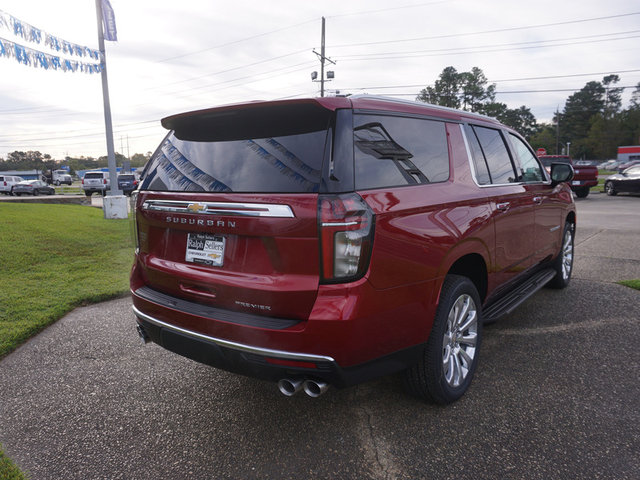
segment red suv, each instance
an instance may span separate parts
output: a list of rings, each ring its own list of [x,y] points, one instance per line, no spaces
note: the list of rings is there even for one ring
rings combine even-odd
[[[555,164],[548,175],[523,137],[491,118],[431,105],[366,96],[247,103],[181,114],[162,119],[169,132],[145,168],[139,190],[134,194],[136,255],[131,277],[131,290],[139,334],[171,351],[221,369],[278,382],[281,393],[292,395],[300,390],[317,397],[329,386],[344,387],[403,370],[407,387],[413,394],[440,403],[454,402],[467,390],[477,365],[483,324],[509,312],[545,284],[562,289],[571,277],[576,213],[569,185],[573,172],[570,165]]]

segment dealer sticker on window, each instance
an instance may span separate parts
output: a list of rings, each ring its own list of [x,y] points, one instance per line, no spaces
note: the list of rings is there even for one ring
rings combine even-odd
[[[225,237],[221,236],[201,233],[189,233],[186,250],[185,261],[212,266],[222,266],[223,264],[225,245]]]

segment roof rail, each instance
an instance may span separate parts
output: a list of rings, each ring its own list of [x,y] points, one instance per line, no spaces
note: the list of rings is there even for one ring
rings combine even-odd
[[[394,103],[418,106],[424,106],[435,109],[467,115],[468,116],[497,121],[495,118],[486,115],[453,108],[419,101],[402,99],[380,95],[361,94],[357,94],[347,97],[351,99],[369,99],[379,101],[384,101]]]

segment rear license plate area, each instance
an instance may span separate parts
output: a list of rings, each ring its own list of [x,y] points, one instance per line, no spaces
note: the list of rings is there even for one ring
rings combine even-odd
[[[203,233],[188,233],[185,257],[185,261],[205,265],[219,267],[223,266],[225,246],[226,239],[223,236]]]

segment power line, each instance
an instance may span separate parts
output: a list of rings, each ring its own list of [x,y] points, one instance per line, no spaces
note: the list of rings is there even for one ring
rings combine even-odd
[[[450,1],[446,0],[441,0],[424,3],[414,4],[402,6],[398,6],[381,9],[373,10],[363,11],[326,16],[326,18],[332,19],[333,18],[338,18],[352,16],[358,16],[368,14],[372,14],[385,12],[406,9],[416,8],[435,5],[435,4],[450,3]]]
[[[432,52],[441,52],[439,53],[425,53],[414,55],[399,55],[383,56],[372,58],[349,58],[350,61],[371,61],[386,60],[402,58],[410,58],[431,57],[455,55],[475,54],[484,53],[491,53],[518,50],[527,50],[539,48],[548,48],[571,45],[577,45],[593,43],[600,43],[612,41],[640,38],[639,34],[625,37],[605,39],[560,43],[549,45],[518,46],[505,48],[492,48],[484,50],[473,50],[480,47],[462,47],[454,49],[433,50]]]
[[[568,37],[556,39],[530,41],[526,42],[514,42],[497,44],[481,45],[466,47],[459,47],[440,49],[417,50],[409,51],[379,53],[359,54],[346,55],[341,57],[343,59],[359,59],[365,57],[378,57],[384,55],[398,55],[391,58],[402,58],[406,55],[407,57],[411,57],[415,54],[438,52],[452,52],[462,50],[490,48],[529,45],[542,43],[561,42],[573,40],[577,40],[592,39],[604,37],[626,35],[640,32],[640,30],[630,30],[632,31],[606,33],[606,34],[591,35],[575,37]],[[618,40],[618,38],[608,39],[611,40]],[[403,57],[397,57],[401,54]],[[633,37],[625,37],[624,39]]]
[[[161,63],[202,53],[212,50],[221,48],[236,44],[266,36],[286,30],[294,28],[314,22],[319,19],[315,18],[303,22],[278,29],[244,38],[210,47],[201,50],[167,58],[153,62],[156,63]]]
[[[487,80],[488,83],[495,83],[517,81],[542,80],[551,79],[568,78],[584,76],[607,75],[611,74],[632,73],[640,72],[640,69],[635,69],[631,70],[620,70],[601,72],[583,73],[560,75],[515,78],[495,80]],[[411,84],[407,85],[396,85],[376,86],[341,88],[341,90],[368,90],[381,89],[404,88],[424,88],[426,84]]]
[[[597,21],[631,16],[636,15],[640,15],[639,11],[630,13],[615,15],[559,22],[507,28],[463,33],[439,35],[433,36],[418,37],[406,39],[391,40],[337,45],[331,45],[330,48],[342,48],[358,46],[365,46],[418,41],[469,36],[507,32],[517,30],[521,30],[542,28]]]

